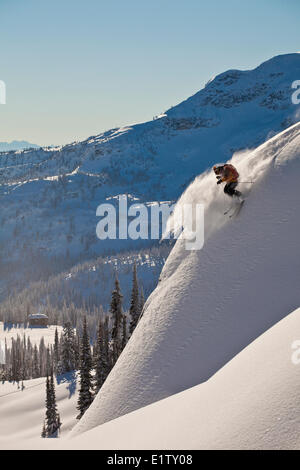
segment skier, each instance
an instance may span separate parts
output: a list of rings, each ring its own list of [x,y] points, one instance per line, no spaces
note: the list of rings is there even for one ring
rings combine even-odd
[[[233,165],[229,164],[219,164],[212,167],[216,175],[217,180],[217,184],[221,184],[222,182],[226,182],[224,189],[224,193],[232,197],[234,196],[238,198],[241,203],[243,201],[241,192],[235,189],[238,184],[239,173]]]

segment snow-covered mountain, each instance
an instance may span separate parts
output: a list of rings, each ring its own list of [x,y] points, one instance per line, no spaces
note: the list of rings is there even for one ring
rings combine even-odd
[[[1,183],[31,182],[37,179],[43,181],[51,176],[55,180],[60,175],[73,176],[70,183],[79,183],[79,175],[97,179],[99,186],[121,187],[127,191],[136,193],[143,197],[147,194],[150,199],[160,199],[165,192],[173,198],[179,196],[185,183],[216,161],[228,159],[235,149],[256,146],[272,134],[280,131],[298,120],[296,109],[291,100],[292,84],[300,75],[300,54],[289,54],[275,57],[251,71],[229,70],[210,81],[203,89],[187,100],[152,121],[137,125],[112,130],[89,138],[85,141],[64,146],[12,154],[1,155]]]
[[[0,152],[4,152],[17,151],[26,149],[41,148],[38,145],[30,143],[26,141],[21,141],[13,140],[15,141],[7,142],[0,142]]]
[[[211,80],[203,89],[187,100],[149,122],[128,127],[110,130],[83,141],[60,147],[5,153],[0,154],[1,233],[0,240],[2,265],[8,273],[18,273],[18,277],[30,281],[30,275],[24,273],[24,266],[31,265],[35,268],[48,263],[48,257],[69,255],[76,262],[120,249],[137,248],[138,243],[130,241],[99,241],[96,237],[95,230],[97,222],[96,209],[99,204],[118,194],[131,194],[132,200],[148,201],[175,200],[193,178],[215,162],[228,160],[236,150],[255,147],[300,119],[298,109],[291,101],[292,90],[291,85],[300,75],[300,54],[289,54],[273,58],[251,71],[230,70]],[[3,285],[3,296],[7,292]]]
[[[94,307],[102,306],[105,312],[109,310],[111,299],[111,294],[114,288],[115,276],[117,272],[123,297],[123,307],[124,311],[129,310],[132,287],[133,267],[135,262],[137,270],[139,289],[143,289],[143,294],[146,299],[156,286],[165,261],[170,251],[170,247],[160,246],[148,250],[126,253],[120,253],[114,256],[102,257],[76,265],[69,270],[52,276],[47,280],[31,282],[29,286],[9,297],[0,304],[0,318],[4,321],[26,321],[28,312],[35,312],[42,308],[52,322],[57,321],[57,312],[60,312],[60,322],[63,316],[64,305],[74,305],[82,308],[87,312],[93,311]],[[15,311],[15,316],[10,313]],[[1,338],[1,326],[0,328],[0,340]]]
[[[184,238],[178,240],[163,269],[160,283],[148,299],[143,316],[127,345],[90,408],[70,434],[76,436],[104,423],[199,384],[207,380],[251,342],[300,305],[299,280],[300,271],[299,256],[299,216],[300,122],[271,139],[255,150],[233,156],[233,162],[238,165],[242,181],[254,181],[253,185],[245,185],[244,193],[249,196],[238,218],[230,220],[223,215],[225,199],[211,172],[207,172],[192,183],[178,203],[190,201],[205,203],[206,240],[202,250],[187,251]],[[289,354],[291,345],[286,344]],[[232,394],[236,391],[233,385]]]

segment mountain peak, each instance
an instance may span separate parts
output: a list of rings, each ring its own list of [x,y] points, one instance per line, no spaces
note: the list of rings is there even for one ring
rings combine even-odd
[[[276,56],[264,62],[254,69],[246,70],[230,69],[216,76],[208,81],[205,87],[189,98],[166,112],[170,118],[175,118],[200,115],[208,118],[213,119],[220,115],[218,109],[233,109],[238,107],[256,105],[258,112],[262,106],[274,110],[279,109],[286,110],[291,107],[291,86],[294,81],[300,77],[300,53],[290,53]]]
[[[298,65],[299,67],[300,61],[300,52],[294,52],[296,53],[292,53],[280,54],[275,56],[261,63],[256,69],[274,66],[279,67],[277,66],[285,67],[288,65]]]

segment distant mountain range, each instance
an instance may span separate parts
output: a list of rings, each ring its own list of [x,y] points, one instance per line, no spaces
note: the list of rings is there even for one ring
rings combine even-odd
[[[40,148],[40,146],[35,144],[30,143],[26,141],[17,141],[15,140],[11,142],[0,142],[0,152],[4,152],[22,150],[32,148]]]

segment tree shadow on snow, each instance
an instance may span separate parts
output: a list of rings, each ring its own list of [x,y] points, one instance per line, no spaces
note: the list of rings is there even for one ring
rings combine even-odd
[[[66,383],[68,384],[67,387],[66,387],[69,392],[69,398],[70,398],[75,394],[76,390],[77,383],[76,378],[77,378],[76,373],[75,371],[71,371],[57,376],[56,379],[58,385],[63,384],[61,383]]]

